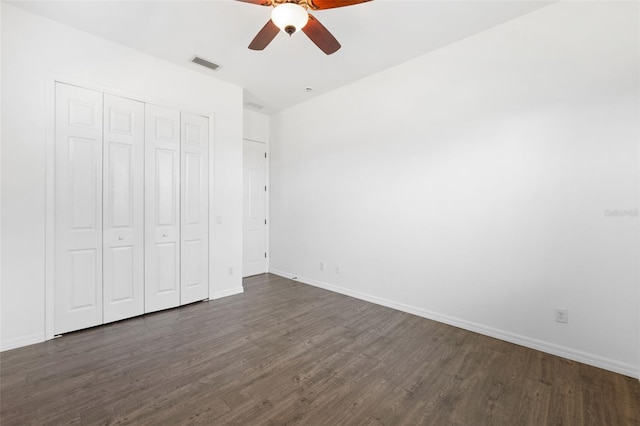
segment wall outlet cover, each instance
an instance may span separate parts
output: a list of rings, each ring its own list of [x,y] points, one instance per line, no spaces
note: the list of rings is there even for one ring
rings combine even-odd
[[[567,324],[568,322],[568,310],[563,308],[556,308],[555,315],[555,321],[559,323],[562,323]]]

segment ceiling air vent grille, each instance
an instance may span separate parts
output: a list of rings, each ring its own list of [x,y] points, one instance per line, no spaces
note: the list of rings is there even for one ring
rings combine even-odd
[[[214,63],[200,57],[196,56],[194,56],[191,61],[195,63],[210,69],[214,71],[218,70],[220,67],[220,65]]]
[[[244,105],[251,108],[258,110],[260,110],[264,108],[264,106],[253,102],[245,102]]]

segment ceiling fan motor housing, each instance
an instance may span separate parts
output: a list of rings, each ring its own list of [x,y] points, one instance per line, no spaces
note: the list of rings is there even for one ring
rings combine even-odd
[[[244,2],[265,6],[273,6],[271,18],[248,45],[251,50],[263,50],[276,36],[281,29],[290,36],[301,30],[327,55],[335,53],[342,46],[335,38],[316,18],[308,13],[308,9],[315,10],[338,8],[367,2],[372,0],[237,0]]]

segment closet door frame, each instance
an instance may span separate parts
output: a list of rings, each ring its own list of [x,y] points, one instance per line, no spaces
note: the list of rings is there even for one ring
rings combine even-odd
[[[57,82],[96,91],[111,95],[127,98],[146,103],[174,108],[207,117],[209,121],[209,151],[208,155],[209,167],[209,211],[208,215],[209,223],[209,299],[213,299],[214,291],[212,279],[213,275],[212,271],[216,264],[212,258],[212,242],[215,236],[215,204],[214,200],[215,190],[214,184],[215,172],[214,162],[216,146],[215,115],[209,111],[204,111],[191,108],[188,104],[167,104],[165,99],[148,95],[134,94],[112,87],[104,86],[94,81],[85,80],[64,74],[49,72],[46,77],[46,93],[44,97],[46,107],[45,152],[45,249],[44,257],[45,265],[44,281],[45,291],[44,333],[33,337],[32,342],[48,340],[55,338],[54,327],[55,293],[54,289],[55,281],[55,137],[55,106],[56,102],[55,89]]]

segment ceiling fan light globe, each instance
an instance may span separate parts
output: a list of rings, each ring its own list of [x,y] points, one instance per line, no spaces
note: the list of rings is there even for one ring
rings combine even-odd
[[[300,31],[306,24],[308,22],[309,16],[304,8],[294,3],[284,3],[275,7],[271,15],[271,19],[276,26],[291,36],[295,32]]]

